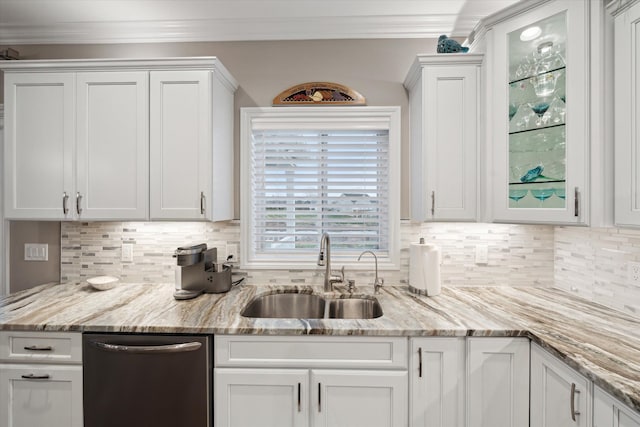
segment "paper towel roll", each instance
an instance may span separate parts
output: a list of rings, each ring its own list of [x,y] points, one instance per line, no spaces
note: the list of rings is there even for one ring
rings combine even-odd
[[[433,296],[438,295],[441,291],[440,267],[441,261],[441,255],[438,246],[428,244],[412,243],[410,247],[409,282],[410,289],[422,294],[429,296]]]

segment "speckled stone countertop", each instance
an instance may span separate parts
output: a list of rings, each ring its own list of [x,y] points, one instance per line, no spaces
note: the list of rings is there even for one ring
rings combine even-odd
[[[241,285],[224,294],[205,294],[193,300],[177,301],[173,299],[173,284],[123,284],[108,291],[95,291],[86,284],[62,284],[41,286],[0,298],[0,330],[23,330],[117,332],[293,335],[309,334],[403,336],[521,336],[530,338],[563,360],[569,365],[630,406],[640,411],[640,321],[620,312],[583,300],[558,289],[539,288],[483,287],[445,287],[438,297],[426,297],[409,293],[406,287],[385,286],[377,297],[385,314],[378,319],[364,320],[315,319],[309,320],[279,319],[251,319],[242,317],[240,313],[245,304],[257,295],[296,289],[302,292],[323,293],[320,288],[307,286]],[[362,290],[369,293],[373,290],[365,285]]]

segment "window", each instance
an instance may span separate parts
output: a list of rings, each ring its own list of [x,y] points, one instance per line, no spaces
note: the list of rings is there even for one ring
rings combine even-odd
[[[373,250],[387,267],[398,267],[399,237],[399,125],[400,107],[315,107],[293,108],[242,108],[241,139],[241,182],[242,194],[241,219],[242,249],[241,260],[244,267],[268,268],[315,267],[322,232],[328,232],[331,237],[332,259],[343,264],[354,262],[363,250]]]

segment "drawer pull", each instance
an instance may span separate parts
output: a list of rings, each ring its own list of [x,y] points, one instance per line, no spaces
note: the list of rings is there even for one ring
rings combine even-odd
[[[51,351],[54,349],[50,346],[45,346],[29,345],[31,346],[26,346],[25,345],[24,350],[31,351]]]
[[[571,398],[570,405],[571,415],[572,421],[576,422],[576,416],[581,414],[580,413],[580,412],[575,410],[575,395],[580,393],[580,391],[576,389],[576,384],[572,382],[571,387]]]
[[[41,375],[28,374],[26,375],[22,375],[20,376],[24,379],[39,380],[45,380],[50,378],[51,377],[47,374]]]
[[[419,369],[419,376],[421,379],[422,375],[422,365],[423,361],[422,360],[422,350],[421,346],[418,350],[419,364],[418,371]]]
[[[301,384],[300,382],[296,385],[298,386],[297,391],[297,402],[298,412],[301,412]]]
[[[318,386],[318,411],[320,414],[321,410],[321,384],[319,381]]]

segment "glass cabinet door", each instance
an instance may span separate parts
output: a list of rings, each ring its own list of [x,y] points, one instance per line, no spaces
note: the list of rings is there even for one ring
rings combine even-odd
[[[560,223],[579,223],[587,221],[581,209],[585,205],[588,141],[587,123],[588,111],[586,104],[588,87],[587,34],[585,2],[568,0],[557,0],[497,25],[493,32],[493,46],[494,60],[492,74],[493,100],[490,104],[493,116],[494,184],[494,220]]]
[[[566,108],[566,31],[566,13],[564,12],[508,33],[509,71],[509,139],[508,143],[509,163],[509,208],[537,207],[562,208],[566,206],[566,134],[565,130]]]

